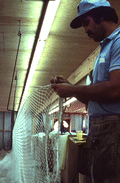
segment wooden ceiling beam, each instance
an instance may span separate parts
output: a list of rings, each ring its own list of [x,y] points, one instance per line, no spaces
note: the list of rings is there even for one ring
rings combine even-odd
[[[77,84],[86,76],[93,70],[95,60],[100,51],[100,47],[98,46],[90,55],[76,70],[72,73],[68,79],[70,83],[75,84]]]

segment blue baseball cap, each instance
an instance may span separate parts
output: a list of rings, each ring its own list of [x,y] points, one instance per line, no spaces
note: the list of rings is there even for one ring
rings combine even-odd
[[[78,4],[77,9],[78,15],[75,19],[74,18],[70,24],[70,27],[75,29],[81,27],[82,25],[80,19],[80,17],[91,10],[95,8],[97,8],[102,6],[103,7],[111,7],[110,3],[106,0],[83,0]]]

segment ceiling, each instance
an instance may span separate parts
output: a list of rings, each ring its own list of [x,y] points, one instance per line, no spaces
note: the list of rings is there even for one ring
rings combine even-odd
[[[29,71],[30,66],[36,43],[38,37],[38,33],[41,27],[47,3],[43,1],[36,0],[0,0],[0,111],[9,111],[13,110],[17,111],[21,100],[25,84]],[[75,29],[71,29],[69,25],[72,19],[77,15],[76,11],[76,7],[80,0],[61,0],[61,2],[57,12],[52,26],[44,49],[41,56],[31,83],[30,87],[34,87],[48,85],[50,82],[50,77],[53,75],[62,75],[68,78],[82,63],[95,49],[99,45],[85,35],[83,28],[74,30]],[[116,9],[117,13],[120,18],[120,2],[117,0],[110,0],[111,5]]]

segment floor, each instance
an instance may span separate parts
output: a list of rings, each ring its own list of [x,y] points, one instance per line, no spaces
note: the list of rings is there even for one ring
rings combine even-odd
[[[11,151],[6,151],[2,150],[1,152],[0,150],[0,161],[4,158],[6,154],[10,152]],[[79,183],[83,182],[82,181],[82,176],[83,175],[79,174]],[[5,181],[1,181],[1,177],[0,179],[0,183],[4,183],[3,182],[5,183]]]

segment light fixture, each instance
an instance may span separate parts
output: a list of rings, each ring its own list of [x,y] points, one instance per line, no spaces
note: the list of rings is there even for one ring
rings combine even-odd
[[[63,102],[63,106],[67,106],[78,99],[74,98],[76,97],[72,97],[72,98],[68,100],[64,103]],[[59,109],[59,107],[55,107],[52,111],[49,112],[49,114],[52,114],[58,111]]]
[[[75,97],[72,97],[72,98],[66,101],[63,105],[64,106],[66,106],[77,100]]]
[[[26,97],[28,93],[28,90],[32,80],[34,74],[38,63],[42,52],[44,48],[45,44],[47,38],[52,24],[57,10],[59,6],[60,2],[60,0],[57,0],[53,1],[49,1],[46,12],[42,26],[41,30],[39,34],[39,38],[37,42],[36,48],[34,54],[31,66],[30,71],[28,75],[28,77],[25,88],[22,99],[21,104],[22,106],[24,102],[24,100]]]
[[[49,115],[54,113],[58,111],[59,109],[59,107],[56,107],[56,108],[49,112]]]
[[[41,40],[46,40],[47,38],[52,24],[57,10],[60,3],[60,0],[55,0],[57,1],[50,1],[48,4],[48,5],[44,19],[44,20],[41,30],[39,38]]]
[[[43,50],[45,43],[45,41],[38,41],[37,44],[34,55],[31,66],[29,73],[29,74],[25,88],[22,100],[23,102],[26,97],[28,92],[28,90],[30,85],[34,74],[36,68],[39,60],[39,58]]]

